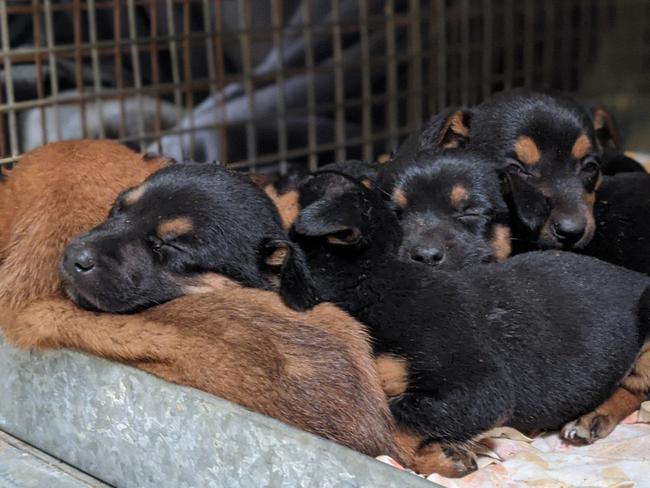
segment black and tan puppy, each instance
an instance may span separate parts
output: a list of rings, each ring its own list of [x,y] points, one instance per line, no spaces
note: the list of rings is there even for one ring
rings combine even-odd
[[[407,143],[407,147],[439,147],[446,148],[464,146],[480,151],[492,162],[492,166],[508,183],[506,196],[511,212],[513,234],[539,248],[556,248],[569,249],[582,248],[588,244],[594,233],[593,205],[601,174],[600,167],[603,150],[591,113],[570,98],[517,89],[500,93],[471,109],[450,111],[432,118],[421,133]]]
[[[304,194],[300,195],[298,190],[304,181],[310,177],[309,172],[296,170],[272,182],[255,183],[262,186],[266,194],[270,197],[279,212],[284,229],[290,229],[298,214],[305,198],[310,198]],[[374,162],[368,162],[356,160],[350,160],[342,162],[327,164],[319,169],[319,171],[342,171],[368,182],[375,180],[381,168],[382,164]]]
[[[541,248],[579,249],[587,245],[595,232],[593,213],[595,193],[601,178],[600,166],[603,150],[596,137],[596,132],[590,115],[581,105],[569,98],[520,90],[499,93],[472,110],[469,146],[485,153],[494,163],[496,169],[507,177],[510,190],[507,197],[517,224],[516,232]],[[548,209],[547,218],[541,220],[542,208]]]
[[[399,258],[450,269],[454,269],[482,262],[502,261],[511,254],[511,238],[508,223],[508,209],[501,195],[499,180],[487,161],[479,153],[460,149],[441,150],[425,149],[406,154],[402,149],[394,162],[382,166],[378,181],[381,188],[390,193],[390,200],[402,227],[403,239],[399,252]]]
[[[607,399],[630,369],[647,337],[650,318],[650,278],[588,257],[556,251],[528,253],[500,263],[481,265],[454,272],[396,260],[402,234],[398,220],[378,193],[339,175],[322,174],[305,184],[312,185],[317,178],[337,179],[338,194],[331,193],[303,208],[294,226],[296,238],[305,250],[321,298],[336,303],[369,326],[377,354],[392,365],[391,408],[399,423],[425,439],[454,445],[465,442],[497,425],[509,425],[524,431],[556,428],[590,411]],[[566,435],[575,441],[577,429],[569,428]]]
[[[313,294],[309,279],[309,273],[300,250],[290,242],[281,227],[277,212],[264,193],[243,175],[212,164],[187,163],[165,168],[151,176],[141,185],[124,191],[117,199],[106,221],[72,241],[66,248],[59,269],[66,292],[79,305],[87,309],[116,313],[128,313],[148,308],[183,295],[185,288],[193,286],[193,278],[208,273],[223,274],[246,286],[269,290],[288,285],[291,292],[280,292],[287,304],[295,308],[307,304],[304,299]],[[298,289],[303,297],[292,296]],[[276,271],[281,268],[281,280]]]

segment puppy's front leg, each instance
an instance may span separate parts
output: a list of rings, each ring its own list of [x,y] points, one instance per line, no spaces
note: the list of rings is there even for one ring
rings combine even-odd
[[[447,457],[457,464],[456,472],[463,475],[476,469],[472,456],[457,456],[466,451],[464,447],[480,434],[504,423],[511,416],[514,409],[514,399],[510,393],[511,389],[505,376],[498,374],[499,368],[495,365],[488,365],[487,359],[483,368],[473,371],[463,370],[463,383],[444,385],[433,383],[427,385],[426,380],[409,386],[406,392],[390,401],[391,410],[400,426],[408,431],[419,434],[425,442],[423,448],[430,442],[440,444],[446,452]],[[413,377],[426,378],[428,373],[420,370],[413,373]],[[433,378],[449,376],[438,371],[438,374],[429,374]],[[422,448],[420,454],[424,455]]]
[[[81,310],[68,300],[60,298],[40,301],[28,305],[15,316],[13,322],[3,327],[7,338],[18,347],[43,349],[63,347],[77,349],[110,359],[125,361],[143,361],[172,362],[182,342],[179,332],[175,327],[147,319],[146,313],[131,315],[117,315],[97,313]]]

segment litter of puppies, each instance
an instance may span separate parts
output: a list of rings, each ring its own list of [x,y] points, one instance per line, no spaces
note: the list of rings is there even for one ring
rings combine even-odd
[[[650,262],[649,257],[650,175],[624,153],[613,118],[601,106],[590,110],[565,97],[514,89],[497,95],[475,107],[458,107],[433,116],[420,133],[411,135],[387,162],[334,162],[311,174],[289,175],[275,182],[234,172],[223,166],[139,155],[115,142],[85,140],[50,144],[29,153],[0,180],[0,305],[5,313],[0,329],[15,346],[27,348],[70,347],[139,367],[168,381],[197,387],[372,456],[387,455],[421,475],[465,476],[477,469],[477,441],[496,428],[515,428],[529,435],[556,430],[566,444],[590,445],[608,436],[619,423],[638,410],[650,391]]]

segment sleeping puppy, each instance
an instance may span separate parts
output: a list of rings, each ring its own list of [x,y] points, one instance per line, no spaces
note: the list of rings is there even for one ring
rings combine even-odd
[[[612,165],[623,157],[621,141],[614,118],[603,107],[595,107],[589,112],[571,99],[520,90],[513,90],[496,95],[476,108],[464,110],[452,109],[433,117],[420,133],[408,138],[397,153],[387,172],[394,182],[407,175],[411,167],[426,166],[426,162],[414,162],[425,148],[450,148],[464,146],[484,153],[483,161],[498,172],[502,180],[502,189],[511,213],[512,249],[515,253],[542,248],[561,247],[574,250],[648,274],[646,223],[650,210],[646,196],[650,191],[650,179],[640,166]],[[602,180],[597,168],[600,164],[608,172],[634,171],[633,175],[620,175],[606,180],[606,187],[594,192]],[[406,241],[413,235],[413,231],[403,224]],[[415,247],[429,244],[424,237],[414,242]],[[577,230],[573,237],[563,231],[572,227]],[[477,165],[473,170],[489,179]],[[379,179],[384,187],[390,185],[383,179]],[[593,245],[589,245],[593,235],[597,235]],[[435,166],[431,156],[429,166]],[[451,170],[446,178],[454,177]],[[440,184],[429,181],[428,186]]]
[[[184,295],[185,289],[194,285],[194,279],[206,273],[223,274],[246,286],[279,292],[289,306],[300,308],[314,301],[308,270],[301,252],[287,237],[281,227],[278,215],[268,198],[246,176],[215,165],[199,163],[185,163],[161,169],[138,186],[124,191],[116,200],[105,222],[73,240],[65,249],[59,270],[66,292],[74,302],[85,309],[115,313],[133,313]],[[282,289],[289,285],[290,293]],[[299,290],[300,297],[293,295]]]
[[[453,272],[396,259],[403,234],[396,216],[385,204],[380,193],[340,175],[321,174],[305,184],[311,185],[318,178],[336,179],[338,194],[329,194],[303,208],[293,228],[297,240],[305,250],[321,298],[335,303],[369,326],[376,354],[391,364],[390,377],[391,408],[399,424],[424,438],[424,445],[432,441],[457,446],[498,425],[508,425],[526,432],[556,428],[590,411],[609,398],[630,369],[647,339],[650,320],[650,278],[586,257],[557,251],[528,253],[497,264],[480,265]],[[583,421],[596,432],[606,410]],[[577,443],[582,433],[573,425],[566,429],[566,437]]]
[[[466,150],[455,149],[434,153],[423,151],[407,160],[402,152],[400,166],[393,168],[386,166],[387,176],[399,182],[394,186],[392,206],[403,201],[406,209],[397,213],[404,235],[404,242],[412,242],[411,229],[405,225],[403,214],[416,202],[422,201],[419,208],[426,208],[428,213],[420,215],[419,225],[424,227],[445,221],[447,231],[452,233],[451,241],[472,242],[472,248],[455,247],[456,252],[465,251],[446,264],[452,269],[483,262],[476,250],[494,248],[497,252],[491,258],[507,257],[510,249],[507,227],[496,226],[504,233],[491,240],[486,235],[474,234],[474,242],[468,238],[464,229],[449,224],[459,218],[458,211],[452,204],[452,189],[457,185],[463,185],[470,195],[491,195],[499,198],[497,176],[484,165],[474,166],[472,179],[461,177],[467,158],[462,157]],[[650,215],[650,175],[637,173],[605,178],[598,192],[594,210],[597,224],[596,234],[590,244],[580,252],[650,275],[650,263],[648,259],[648,244],[650,240],[646,224]],[[650,387],[650,355],[646,351],[635,364],[634,369],[617,391],[598,410],[586,415],[577,423],[567,427],[563,432],[564,437],[574,443],[590,443],[605,436],[622,420],[639,407],[644,394]],[[416,245],[424,247],[433,245],[428,239],[438,237],[434,234],[417,233]],[[405,185],[412,173],[416,175],[419,185]],[[404,256],[402,243],[398,256],[404,261],[411,261],[408,255]],[[425,172],[419,169],[418,160],[424,160]],[[387,185],[392,180],[380,177],[380,181]],[[410,170],[412,164],[416,170]]]
[[[274,288],[271,268],[279,275],[290,251],[275,253],[280,244],[263,246],[255,262],[249,262],[256,242],[261,236],[244,232],[239,241],[228,238],[244,211],[227,202],[235,196],[245,209],[247,202],[261,206],[257,211],[276,225],[250,228],[286,240],[270,202],[253,186],[253,193],[234,175],[207,165],[202,169],[188,165],[189,179],[193,184],[204,173],[207,181],[197,183],[196,193],[175,180],[182,171],[165,172],[148,188],[141,185],[143,179],[168,163],[164,158],[146,158],[117,143],[106,141],[70,141],[50,144],[28,153],[0,184],[0,329],[11,343],[22,348],[73,348],[138,367],[169,381],[198,388],[372,456],[388,454],[409,464],[409,454],[394,439],[394,426],[371,354],[365,329],[347,314],[327,303],[304,313],[289,309],[275,292],[241,286],[240,282]],[[73,241],[64,271],[69,292],[88,308],[118,310],[141,309],[180,294],[187,294],[133,315],[117,315],[81,310],[65,298],[57,268],[65,247],[78,234],[98,225],[103,239],[87,237]],[[220,264],[219,257],[242,256],[234,271],[240,283],[212,272]],[[207,191],[207,184],[219,185],[231,177],[234,195]],[[172,220],[191,211],[192,225],[205,225],[204,217],[214,216],[205,232],[189,227],[189,220]],[[114,208],[110,224],[100,225],[116,198],[127,188]],[[216,256],[215,268],[205,265],[210,256]],[[100,274],[106,277],[106,290],[101,290]],[[226,202],[217,209],[213,200]],[[168,183],[169,193],[159,191]],[[137,206],[139,199],[151,206]],[[93,292],[80,288],[88,283]],[[150,290],[151,282],[162,290]],[[254,266],[259,259],[263,272]],[[152,199],[151,190],[162,200]]]
[[[453,110],[434,117],[406,148],[442,147],[447,148],[466,146],[483,153],[492,166],[507,182],[506,200],[510,208],[513,235],[530,243],[537,248],[577,249],[584,248],[592,238],[595,231],[593,212],[595,193],[601,178],[600,165],[604,147],[597,137],[597,132],[591,116],[585,108],[569,98],[516,89],[497,94],[474,108]]]
[[[499,180],[485,159],[478,153],[462,149],[438,150],[424,149],[407,155],[403,150],[393,162],[382,167],[378,182],[382,189],[389,192],[390,201],[402,228],[403,238],[398,255],[404,261],[413,261],[449,269],[455,269],[481,262],[502,261],[511,254],[511,242],[507,207],[501,195]]]
[[[296,171],[288,174],[272,183],[266,182],[260,184],[260,180],[254,181],[261,186],[274,203],[281,218],[283,226],[286,230],[290,229],[306,199],[311,197],[304,193],[300,194],[298,190],[304,181],[310,178],[309,173]],[[375,162],[369,162],[354,160],[350,160],[342,162],[331,163],[320,168],[319,171],[343,171],[347,174],[352,175],[363,180],[368,184],[376,179],[383,164]]]

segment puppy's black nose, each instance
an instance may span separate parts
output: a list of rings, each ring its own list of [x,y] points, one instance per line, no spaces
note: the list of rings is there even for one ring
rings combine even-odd
[[[410,256],[413,261],[435,266],[441,264],[444,260],[445,256],[444,249],[437,247],[416,247],[411,250]]]
[[[586,224],[582,219],[568,218],[563,218],[553,222],[552,229],[553,233],[560,243],[567,245],[572,245],[578,242],[584,235],[586,228]]]
[[[95,258],[93,253],[87,246],[69,246],[65,253],[64,260],[65,265],[69,272],[88,273],[92,271],[95,267]]]

